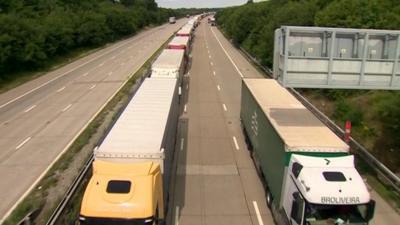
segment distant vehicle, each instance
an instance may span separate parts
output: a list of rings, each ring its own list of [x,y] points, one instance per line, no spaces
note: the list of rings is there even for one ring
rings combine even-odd
[[[242,81],[241,106],[240,116],[246,140],[249,146],[254,163],[265,188],[267,205],[271,208],[278,224],[305,225],[339,224],[368,225],[374,214],[375,202],[371,199],[365,183],[354,166],[354,156],[349,154],[349,147],[274,79],[245,79]]]
[[[175,24],[176,22],[176,18],[174,17],[169,17],[169,23],[171,24]]]
[[[209,21],[208,21],[211,26],[216,26],[216,21],[215,17],[209,17]]]
[[[186,18],[190,18],[190,15],[188,14],[187,13]]]

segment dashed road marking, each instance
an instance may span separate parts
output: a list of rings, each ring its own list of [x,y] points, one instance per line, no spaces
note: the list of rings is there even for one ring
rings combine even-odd
[[[187,104],[185,104],[184,109],[185,114],[187,111]]]
[[[99,67],[102,67],[104,65],[104,61],[103,63],[99,64]]]
[[[212,58],[210,54],[209,56],[210,60]]]
[[[239,150],[239,146],[237,140],[235,136],[231,137],[233,138],[233,140],[236,150]]]
[[[64,90],[66,87],[65,86],[61,88],[56,91],[58,93]]]
[[[112,56],[111,58],[112,60],[116,58],[116,56]]]
[[[108,76],[110,76],[114,73],[112,71],[108,73]]]
[[[69,104],[69,105],[65,107],[62,111],[63,112],[67,111],[72,105],[73,104]]]
[[[216,72],[214,71],[213,70],[213,75],[216,76]]]
[[[96,84],[95,84],[91,86],[90,89],[91,90],[95,88],[96,86]]]
[[[259,208],[258,209],[258,205],[256,201],[253,201],[253,205],[255,209],[256,214],[259,225],[264,225],[264,223],[263,223]]]
[[[222,104],[223,107],[226,112],[227,110],[227,108],[225,104]]]
[[[210,62],[211,66],[215,65],[213,63],[213,62]]]
[[[88,72],[87,72],[83,74],[84,77],[88,75],[90,73]]]
[[[215,33],[213,29],[211,29],[212,32],[214,36],[225,53],[231,62],[234,66],[237,71],[242,78],[244,77],[243,75],[237,66],[234,62],[231,57],[227,52],[218,38]]]
[[[220,85],[217,85],[218,92],[219,91],[221,90]]]
[[[29,137],[27,138],[17,146],[16,147],[15,149],[18,150],[19,149],[24,145],[30,140],[31,140],[31,137]]]
[[[32,105],[32,106],[28,108],[25,110],[23,111],[26,113],[30,111],[36,107],[36,105]]]
[[[179,225],[179,206],[176,206],[175,217],[175,225]]]
[[[183,151],[184,147],[184,138],[181,138],[180,147],[180,151]]]

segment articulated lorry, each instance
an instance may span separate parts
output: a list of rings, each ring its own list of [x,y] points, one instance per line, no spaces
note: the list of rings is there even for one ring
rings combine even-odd
[[[375,203],[371,198],[364,182],[354,166],[354,156],[349,154],[349,146],[338,137],[319,120],[293,96],[275,80],[267,79],[243,79],[242,84],[242,93],[240,117],[247,142],[255,165],[265,187],[267,204],[271,209],[278,224],[305,225],[338,225],[342,224],[365,225],[373,218]]]
[[[85,191],[81,206],[79,221],[83,225],[145,225],[164,224],[168,201],[175,141],[175,137],[177,130],[178,110],[178,80],[174,78],[168,79],[146,78],[135,95],[120,116],[98,149],[94,151],[95,159],[93,166],[93,174]]]

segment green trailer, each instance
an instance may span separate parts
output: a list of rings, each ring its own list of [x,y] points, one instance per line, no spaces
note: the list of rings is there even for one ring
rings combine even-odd
[[[311,207],[325,205],[334,205],[333,203],[344,203],[340,205],[372,205],[369,193],[362,179],[354,167],[354,158],[349,153],[349,146],[345,143],[320,121],[293,96],[275,80],[267,79],[244,79],[242,83],[241,113],[240,114],[243,130],[257,170],[265,185],[267,202],[268,206],[283,213],[288,223],[295,224],[315,224],[308,221],[314,220],[320,222],[316,215],[311,215],[305,211]],[[370,206],[369,215],[358,219],[365,223],[356,224],[367,224],[372,216]],[[346,179],[341,181],[334,180],[338,177]],[[292,216],[297,209],[297,219]]]

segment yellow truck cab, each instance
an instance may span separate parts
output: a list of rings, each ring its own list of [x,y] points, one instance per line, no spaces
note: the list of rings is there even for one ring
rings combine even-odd
[[[158,224],[158,220],[163,219],[164,211],[161,173],[160,164],[151,162],[137,163],[118,163],[96,160],[93,164],[93,175],[88,185],[82,202],[80,220],[81,224],[88,225],[100,225],[104,224],[111,225],[123,225],[127,224],[131,225]]]

